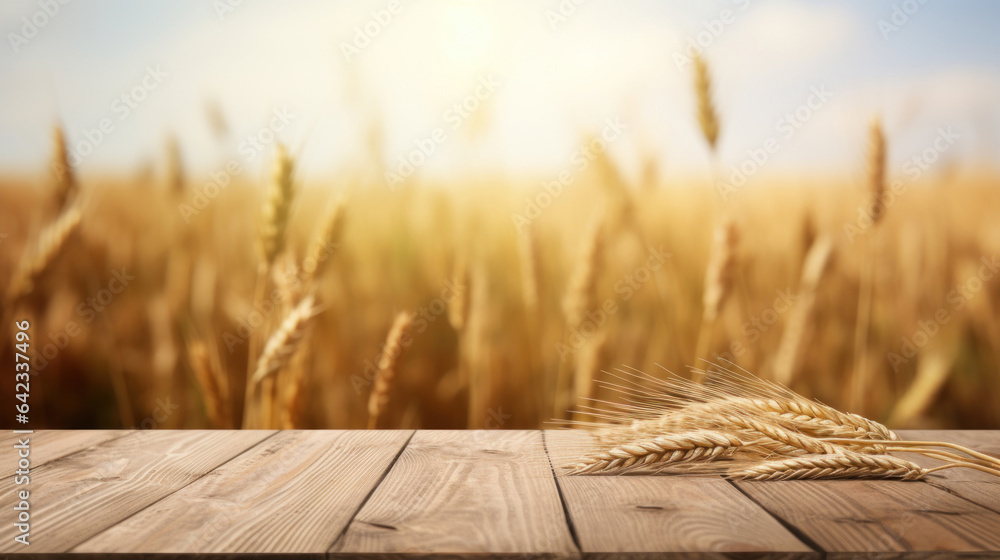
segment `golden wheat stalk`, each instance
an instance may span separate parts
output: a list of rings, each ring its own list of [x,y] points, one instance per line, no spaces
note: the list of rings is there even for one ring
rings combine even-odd
[[[529,224],[519,236],[519,249],[522,292],[523,301],[528,315],[533,319],[537,318],[539,310],[539,295],[541,290],[540,265],[537,240],[533,226]]]
[[[258,384],[265,378],[273,375],[289,363],[305,333],[307,328],[317,313],[314,307],[314,297],[310,295],[305,298],[289,312],[275,333],[267,340],[254,372],[251,378],[251,384]]]
[[[854,342],[854,361],[851,382],[849,387],[851,407],[862,412],[866,411],[865,393],[869,390],[868,342],[874,294],[874,242],[878,240],[865,238],[862,245],[861,265]],[[885,188],[886,166],[886,142],[880,119],[874,118],[869,129],[867,160],[867,185],[871,199],[872,229],[883,220],[886,209],[883,199]]]
[[[821,438],[848,438],[856,440],[899,440],[898,436],[880,424],[855,415],[848,415],[809,401],[772,398],[722,397],[705,402],[692,403],[654,419],[633,421],[625,430],[609,428],[601,432],[598,438],[607,441],[617,441],[623,438],[634,437],[631,433],[647,435],[659,431],[688,427],[698,422],[706,422],[715,425],[728,424],[732,427],[745,429],[749,427],[746,420],[733,421],[729,418],[735,415],[755,415],[763,422],[773,425],[775,429],[790,430],[796,437]],[[796,446],[805,451],[816,452],[807,446],[792,441],[786,436],[763,432],[762,435]]]
[[[404,348],[409,345],[409,333],[414,317],[413,313],[401,312],[396,317],[389,331],[378,362],[378,370],[374,380],[374,386],[368,401],[369,429],[375,429],[389,402],[390,394],[396,375],[397,363]]]
[[[573,464],[564,467],[569,474],[615,474],[639,467],[662,466],[684,462],[716,460],[733,454],[745,444],[737,437],[724,432],[705,430],[697,430],[676,434],[665,435],[643,440],[639,440],[594,453]]]
[[[25,251],[15,272],[7,293],[7,301],[12,303],[29,294],[33,291],[40,276],[56,261],[58,257],[66,248],[70,240],[80,227],[82,216],[80,208],[75,206],[67,209],[58,216],[55,221],[42,231],[33,249]]]
[[[603,232],[604,214],[600,213],[591,220],[586,232],[580,252],[573,271],[563,304],[568,326],[571,329],[579,327],[584,320],[587,312],[595,310],[598,305],[598,298],[597,287],[599,272],[602,266],[604,245]]]
[[[596,387],[595,378],[602,365],[608,358],[608,333],[603,330],[587,341],[575,365],[573,383],[574,396],[577,401],[593,399]],[[583,420],[590,415],[580,412],[573,412],[573,419]]]
[[[64,131],[59,125],[53,128],[53,148],[51,166],[55,178],[54,189],[54,206],[58,212],[63,209],[77,196],[79,189],[74,170],[69,162],[68,151]]]
[[[737,248],[739,241],[739,233],[735,222],[727,215],[715,229],[706,272],[703,293],[703,314],[696,346],[696,358],[700,360],[708,357],[715,323],[723,307],[731,292],[737,265]]]
[[[188,344],[187,348],[189,361],[202,395],[207,415],[213,427],[218,428],[226,428],[230,427],[228,379],[217,355],[209,351],[208,345],[204,341],[196,340]]]
[[[717,362],[710,371],[695,369],[695,373],[705,377],[705,385],[678,377],[673,377],[663,380],[640,374],[633,374],[633,382],[652,383],[653,389],[635,388],[607,383],[610,388],[638,401],[653,399],[653,404],[646,407],[648,419],[663,422],[669,421],[673,414],[684,415],[686,410],[704,409],[709,411],[732,410],[771,415],[777,423],[814,437],[850,437],[860,439],[881,439],[897,441],[899,436],[881,424],[856,414],[844,412],[819,402],[808,399],[780,384],[758,378],[743,370],[737,371]],[[645,422],[627,417],[637,409],[630,405],[624,415],[630,426],[641,425]],[[610,428],[622,427],[613,423]]]
[[[281,429],[295,429],[303,427],[306,405],[306,396],[305,392],[306,376],[312,357],[314,346],[309,344],[302,344],[301,348],[294,356],[288,368],[289,373],[283,381],[285,388],[279,418]]]
[[[694,84],[697,103],[697,117],[700,128],[711,150],[715,152],[719,131],[719,121],[712,98],[712,88],[710,72],[706,61],[699,55],[695,55],[693,59],[694,69]]]
[[[741,480],[759,480],[763,481],[856,478],[868,478],[914,480],[920,480],[930,471],[911,462],[888,455],[869,455],[853,453],[843,453],[804,457],[798,457],[764,462],[754,465],[735,468],[727,473],[728,477]]]
[[[867,180],[869,192],[871,198],[873,225],[877,224],[882,218],[886,210],[883,201],[886,185],[886,165],[887,151],[885,137],[880,119],[876,118],[870,122],[867,155]]]
[[[823,276],[833,249],[833,241],[827,234],[815,239],[806,255],[799,284],[799,293],[780,341],[773,368],[775,381],[784,385],[791,385],[795,380],[801,347],[809,326],[809,321],[815,304],[818,285]]]
[[[175,136],[172,135],[167,138],[166,145],[167,187],[169,192],[177,196],[182,195],[184,192],[186,183],[184,169],[179,142]]]
[[[467,327],[471,302],[470,271],[465,259],[462,255],[455,259],[452,283],[456,292],[448,303],[448,320],[453,329],[461,335]]]
[[[303,283],[308,286],[316,279],[321,277],[329,262],[339,247],[345,226],[347,205],[349,201],[349,195],[345,193],[337,199],[326,219],[321,230],[312,243],[306,258],[303,262],[302,267],[304,278]]]
[[[279,143],[276,149],[270,184],[263,208],[260,239],[259,243],[263,262],[270,266],[285,247],[285,237],[295,192],[293,181],[294,163],[291,157],[287,153],[284,146]]]

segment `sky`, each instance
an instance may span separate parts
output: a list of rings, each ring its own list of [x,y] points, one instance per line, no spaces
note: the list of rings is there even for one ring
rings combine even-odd
[[[548,175],[568,166],[584,139],[618,125],[609,150],[626,169],[636,169],[642,157],[656,158],[669,173],[703,169],[710,156],[696,123],[689,52],[697,48],[709,62],[721,125],[718,155],[726,168],[736,168],[768,146],[767,171],[852,169],[861,165],[867,124],[877,115],[885,125],[893,167],[926,152],[942,134],[950,139],[939,160],[976,165],[998,161],[1000,148],[1000,3],[986,0],[904,0],[885,1],[753,0],[679,1],[657,0],[226,0],[82,1],[31,0],[0,3],[0,171],[40,174],[49,158],[52,125],[63,124],[82,175],[163,166],[166,138],[175,137],[190,174],[204,178],[234,157],[256,173],[262,172],[275,139],[289,145],[309,175],[333,174],[364,159],[374,129],[382,160],[390,171],[421,145],[429,153],[417,171],[431,176],[485,169]]]

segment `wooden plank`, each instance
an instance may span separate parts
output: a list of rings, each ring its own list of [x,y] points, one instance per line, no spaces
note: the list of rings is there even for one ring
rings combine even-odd
[[[576,551],[544,449],[541,432],[537,431],[418,431],[384,480],[331,549],[333,555],[375,554],[394,555],[406,553],[425,554],[528,555],[573,555]]]
[[[930,475],[927,479],[931,484],[943,488],[968,500],[1000,514],[1000,478],[972,469],[946,469]],[[955,443],[985,454],[1000,457],[1000,431],[985,431],[930,430],[920,431],[912,430],[899,432],[902,438],[923,441],[942,441]],[[904,454],[906,458],[928,468],[942,463],[919,455]]]
[[[140,553],[312,553],[323,556],[350,521],[353,515],[399,454],[413,432],[403,431],[284,431],[268,439],[204,477],[78,546],[72,552]]]
[[[925,482],[907,482],[879,480],[737,482],[737,486],[771,513],[779,517],[827,552],[866,553],[915,551],[1000,551],[1000,515]]]
[[[13,477],[19,460],[18,454],[10,449],[25,437],[29,439],[29,457],[31,468],[36,468],[44,464],[48,463],[102,443],[125,436],[127,432],[116,430],[39,430],[32,434],[7,434],[1,444],[3,450],[0,454],[0,472],[7,477]]]
[[[732,484],[718,477],[631,476],[558,476],[557,480],[581,549],[588,557],[618,553],[689,552],[733,553],[740,552],[787,552],[789,557],[819,557],[819,553],[800,541],[758,505],[738,491]],[[581,431],[550,430],[545,432],[546,447],[556,469],[572,462],[592,444],[589,434]]]
[[[29,486],[31,509],[30,553],[41,553],[66,551],[193,481],[273,434],[261,431],[191,431],[152,430],[137,432],[79,452],[62,460],[43,465],[32,472]],[[0,552],[23,552],[27,549],[13,540],[18,531],[9,523],[0,526]],[[12,478],[0,481],[0,495],[9,495],[25,487],[14,486]]]

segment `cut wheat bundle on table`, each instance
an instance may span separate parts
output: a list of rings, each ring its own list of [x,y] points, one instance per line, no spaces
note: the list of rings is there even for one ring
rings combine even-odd
[[[762,380],[745,371],[717,365],[709,371],[695,370],[696,374],[705,377],[702,383],[678,377],[662,380],[635,371],[619,370],[615,382],[601,382],[606,389],[624,394],[626,403],[599,401],[580,407],[582,412],[600,421],[572,423],[593,430],[595,443],[562,468],[565,475],[656,474],[721,475],[731,479],[768,480],[863,478],[918,480],[938,470],[957,467],[972,468],[1000,477],[1000,459],[950,443],[905,441],[881,424],[852,413],[846,413],[804,397],[776,383]],[[915,452],[944,462],[928,469],[894,454]]]

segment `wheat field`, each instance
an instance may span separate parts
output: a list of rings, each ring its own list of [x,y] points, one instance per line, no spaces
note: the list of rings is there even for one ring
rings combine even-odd
[[[74,177],[76,203],[68,202],[51,174],[3,181],[2,224],[13,224],[0,246],[0,269],[6,282],[5,316],[30,319],[35,338],[34,417],[49,427],[322,427],[449,428],[532,428],[563,418],[579,398],[616,399],[594,381],[614,382],[617,367],[683,375],[702,358],[722,357],[821,401],[901,427],[997,427],[1000,396],[998,317],[1000,282],[991,282],[1000,230],[989,218],[998,212],[994,176],[966,172],[908,185],[870,229],[857,218],[868,203],[864,160],[842,177],[776,179],[721,204],[708,176],[628,181],[604,158],[525,226],[516,217],[541,189],[531,182],[511,185],[479,178],[462,186],[414,182],[393,193],[377,181],[309,184],[289,173],[257,184],[237,179],[186,223],[177,207],[199,187],[178,169],[178,177]],[[44,227],[79,207],[78,226],[45,249]],[[727,252],[725,298],[705,293],[719,289],[718,241]],[[859,299],[870,289],[867,332],[858,333]],[[286,196],[278,230],[273,232],[275,196]],[[807,265],[819,239],[827,246],[819,264]],[[713,328],[703,329],[709,300],[717,306]],[[408,314],[408,325],[392,327],[400,313]],[[284,180],[290,196],[269,185]],[[868,371],[858,389],[857,366]]]

